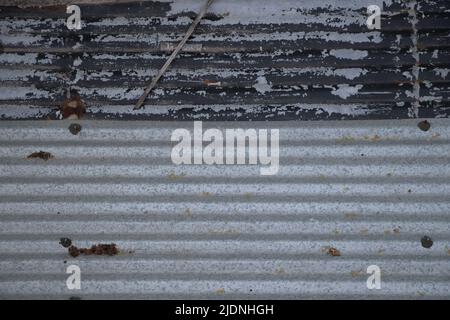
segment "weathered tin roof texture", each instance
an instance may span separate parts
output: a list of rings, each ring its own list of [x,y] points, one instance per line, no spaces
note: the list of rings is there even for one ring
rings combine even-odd
[[[212,298],[375,298],[448,299],[450,287],[450,121],[446,119],[429,119],[430,129],[424,132],[417,127],[418,120],[369,121],[253,122],[251,128],[280,128],[280,170],[276,176],[260,176],[259,166],[172,165],[170,137],[173,129],[183,126],[192,130],[191,122],[81,121],[81,132],[74,136],[68,129],[69,121],[3,121],[0,127],[0,298]],[[73,259],[60,244],[60,238],[69,238],[75,246],[88,248],[97,243],[115,243],[121,252],[115,256],[79,256]],[[66,289],[66,267],[74,263],[81,268],[82,290]],[[370,264],[381,267],[381,290],[368,290],[366,269]],[[249,127],[249,122],[203,122],[204,127],[213,126],[219,128]],[[38,151],[50,152],[54,157],[47,160],[27,159],[28,155]],[[425,235],[433,240],[432,248],[425,248],[421,242]],[[340,256],[328,255],[330,248],[338,249]]]
[[[83,28],[74,32],[66,28],[66,0],[0,1],[0,159],[0,298],[235,298],[375,298],[450,299],[450,127],[449,114],[449,55],[450,1],[302,0],[260,1],[216,0],[190,41],[152,93],[144,110],[132,111],[134,104],[193,20],[204,1],[114,1],[108,5],[81,1]],[[101,121],[97,119],[170,120],[328,120],[311,122],[204,122],[204,126],[280,128],[280,170],[276,176],[261,176],[258,166],[173,165],[170,159],[172,130],[193,122]],[[61,107],[69,90],[77,90],[88,108],[78,135],[71,134],[68,121],[53,121],[62,117]],[[82,249],[101,243],[115,243],[121,252],[115,256],[81,255],[73,259],[59,242],[64,237]],[[377,3],[383,10],[382,29],[371,31],[366,28],[366,7]],[[68,290],[66,268],[73,263],[82,268],[82,290]],[[382,290],[367,290],[367,266],[378,265],[381,269]],[[47,160],[26,158],[39,151],[51,153]],[[418,118],[428,118],[429,131],[418,129]],[[344,119],[404,119],[369,121],[332,121]]]
[[[87,118],[238,120],[309,119],[354,119],[436,117],[448,116],[449,110],[449,2],[440,0],[424,1],[335,0],[301,1],[288,0],[278,1],[260,0],[256,1],[216,0],[188,43],[147,101],[146,110],[132,111],[132,107],[148,82],[155,75],[186,30],[204,1],[169,1],[165,0],[103,4],[80,3],[83,25],[81,30],[68,30],[65,23],[68,16],[65,5],[36,7],[7,5],[0,7],[1,46],[3,51],[0,55],[0,113],[3,118],[12,119],[60,118],[58,111],[69,89],[77,89],[88,107]],[[367,5],[377,4],[383,9],[382,30],[369,30],[366,25]]]

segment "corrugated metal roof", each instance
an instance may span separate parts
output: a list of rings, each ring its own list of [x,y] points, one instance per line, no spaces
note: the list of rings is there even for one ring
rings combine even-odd
[[[0,132],[0,298],[68,298],[74,296],[84,298],[343,298],[450,298],[450,119],[428,119],[432,127],[426,132],[419,129],[416,120],[379,121],[273,122],[203,123],[204,127],[232,128],[237,127],[280,128],[280,170],[276,176],[260,176],[259,166],[172,165],[170,158],[172,130],[182,126],[192,130],[191,123],[155,122],[80,121],[83,130],[77,135],[70,134],[67,121],[2,121]],[[87,247],[99,243],[115,243],[122,252],[116,256],[80,256],[73,259],[59,243],[61,237],[69,237],[76,246]],[[82,273],[82,289],[73,291],[66,289],[66,267],[72,264],[80,266]],[[382,290],[366,289],[366,268],[373,263],[381,268]],[[55,157],[49,160],[27,159],[27,155],[41,150],[50,153]],[[430,249],[422,247],[421,240],[426,235],[435,242]],[[326,251],[331,246],[340,251],[341,256],[329,256]]]
[[[24,7],[0,6],[1,47],[0,62],[0,116],[9,119],[55,119],[59,117],[58,110],[69,88],[77,89],[88,107],[87,118],[170,119],[236,120],[311,119],[354,119],[440,117],[450,115],[449,96],[449,1],[310,0],[258,1],[216,0],[185,48],[149,98],[146,110],[132,111],[133,106],[147,84],[167,59],[168,54],[181,39],[204,1],[171,1],[163,0],[105,4],[81,4],[83,28],[76,31],[68,30],[65,25],[67,17],[65,6]],[[367,5],[379,4],[383,11],[382,30],[367,30]]]

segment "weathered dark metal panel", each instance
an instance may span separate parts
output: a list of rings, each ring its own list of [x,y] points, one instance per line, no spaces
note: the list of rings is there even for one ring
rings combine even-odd
[[[5,119],[60,118],[59,109],[69,89],[76,89],[88,106],[86,118],[204,120],[343,119],[406,118],[447,116],[449,108],[449,2],[445,1],[276,1],[216,1],[188,44],[148,99],[145,109],[138,112],[131,110],[146,84],[162,65],[171,49],[180,40],[201,4],[197,1],[152,1],[105,4],[81,3],[83,27],[80,31],[70,31],[65,26],[66,17],[65,6],[20,7],[10,4],[0,8],[1,45],[0,64],[0,116]],[[379,4],[383,9],[382,30],[370,31],[365,24],[367,18],[366,7],[370,4]]]

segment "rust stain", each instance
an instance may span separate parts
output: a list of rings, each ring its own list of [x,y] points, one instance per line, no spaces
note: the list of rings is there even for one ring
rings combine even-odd
[[[62,105],[61,110],[62,118],[65,119],[81,119],[84,115],[86,111],[85,105],[81,98],[76,90],[71,90],[70,97],[70,98],[65,100]]]
[[[329,248],[328,253],[329,255],[334,256],[341,256],[341,252],[337,249],[332,247],[333,248]]]
[[[208,80],[204,80],[203,83],[204,85],[209,86],[215,86],[219,87],[222,86],[221,82],[219,81]]]
[[[216,290],[216,293],[219,294],[224,294],[225,293],[225,289],[224,288],[220,288]]]
[[[420,291],[417,292],[418,296],[423,297],[425,296],[425,293]]]
[[[189,208],[187,208],[184,212],[185,215],[190,218],[194,215],[192,215],[192,210]]]
[[[27,156],[28,159],[37,158],[41,159],[45,161],[50,160],[48,159],[53,159],[54,157],[51,153],[42,151],[38,151],[40,152],[34,152]]]
[[[119,250],[117,254],[117,255],[122,256],[127,256],[135,254],[135,250],[130,249],[128,250]]]
[[[349,213],[345,213],[344,215],[346,219],[353,220],[357,218],[358,218],[358,214],[357,213],[347,212]]]
[[[178,180],[186,176],[186,174],[184,173],[182,173],[178,175],[174,173],[170,173],[168,176],[169,179],[174,180]]]
[[[353,270],[351,271],[351,275],[352,277],[356,277],[360,276],[363,272],[363,270],[359,269],[361,270]]]
[[[354,137],[349,136],[345,136],[341,138],[336,140],[336,142],[345,142],[343,143],[348,142],[352,142],[356,140]]]
[[[91,248],[79,248],[73,245],[71,245],[68,249],[69,254],[74,258],[82,254],[85,255],[104,255],[113,256],[118,254],[119,252],[118,247],[117,249],[116,244],[112,243],[113,244],[104,244],[92,245]]]
[[[361,232],[360,233],[365,235],[366,234],[370,233],[369,232],[369,230],[367,229],[363,229],[359,231]]]
[[[275,270],[275,274],[279,275],[286,274],[285,270],[283,270],[285,269],[281,267],[276,269]]]
[[[365,139],[373,142],[380,141],[381,139],[382,138],[378,135],[373,135],[375,136],[366,136],[364,137]]]
[[[336,256],[341,256],[341,252],[337,249],[333,247],[326,247],[322,249],[322,252],[326,252],[328,255],[338,257]]]

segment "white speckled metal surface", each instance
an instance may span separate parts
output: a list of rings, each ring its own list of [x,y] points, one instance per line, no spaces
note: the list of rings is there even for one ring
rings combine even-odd
[[[192,128],[192,122],[78,121],[82,128],[78,135],[70,134],[68,121],[2,121],[0,125],[0,298],[128,298],[206,298],[210,299],[285,298],[449,298],[450,278],[450,121],[446,119],[429,119],[430,129],[424,132],[418,128],[418,120],[374,121],[264,122],[204,123],[204,127],[231,128],[235,127],[276,128],[280,129],[280,169],[276,176],[260,176],[258,166],[240,165],[173,165],[170,159],[172,130],[179,127]],[[115,256],[79,256],[73,259],[59,243],[61,237],[68,237],[75,246],[86,247],[99,243],[116,243],[121,253]],[[75,292],[66,288],[66,267],[77,264],[82,270],[82,289]],[[382,290],[368,290],[366,268],[374,264],[381,268]],[[38,151],[50,152],[54,157],[48,160],[27,159],[27,155]],[[425,235],[433,240],[432,248],[424,248],[421,240]],[[337,248],[341,256],[327,255],[329,248]]]

